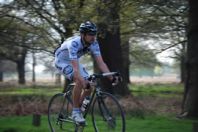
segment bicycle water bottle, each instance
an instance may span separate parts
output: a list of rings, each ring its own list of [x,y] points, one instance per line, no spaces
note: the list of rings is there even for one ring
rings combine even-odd
[[[81,108],[81,111],[84,112],[87,108],[87,107],[90,102],[90,97],[88,96],[87,95],[83,101]]]

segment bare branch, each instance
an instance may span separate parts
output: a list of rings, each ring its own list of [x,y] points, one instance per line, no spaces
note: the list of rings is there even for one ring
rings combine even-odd
[[[185,43],[188,41],[186,40],[182,41],[181,41],[177,43],[171,45],[165,48],[164,48],[157,52],[155,53],[157,54],[161,53],[167,50],[176,46],[180,44]]]
[[[52,27],[53,28],[62,36],[65,36],[65,32],[61,30],[61,28],[55,25],[55,22],[53,22],[48,18],[45,16],[43,16],[45,15],[41,13],[39,9],[34,6],[31,2],[28,1],[30,0],[26,0],[27,3],[30,4],[30,5],[38,15],[49,23]]]

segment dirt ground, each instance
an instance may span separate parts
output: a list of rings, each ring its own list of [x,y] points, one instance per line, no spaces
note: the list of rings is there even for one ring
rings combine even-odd
[[[177,97],[177,98],[172,97],[168,98],[158,97],[153,96],[137,97],[128,96],[128,97],[121,98],[119,101],[123,108],[126,114],[127,113],[134,113],[132,112],[139,113],[145,113],[164,114],[176,114],[180,113],[181,109],[181,101],[182,99]],[[46,114],[49,100],[49,97],[45,97],[27,96],[23,97],[17,96],[8,96],[10,97],[1,96],[0,99],[0,114],[1,116],[10,115],[26,115],[36,113],[42,114]]]
[[[130,112],[135,110],[135,111],[139,110],[145,112],[145,113],[160,114],[160,115],[165,114],[179,114],[181,111],[181,104],[182,98],[180,97],[174,98],[176,97],[163,98],[165,97],[152,96],[136,97],[132,97],[130,96],[122,99],[120,101],[123,107],[126,112]]]

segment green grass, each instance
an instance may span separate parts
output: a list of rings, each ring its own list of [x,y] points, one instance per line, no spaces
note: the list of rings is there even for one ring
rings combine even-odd
[[[178,120],[172,117],[152,116],[147,116],[143,119],[137,118],[127,117],[126,124],[127,128],[126,131],[129,132],[192,132],[192,123],[191,121],[183,120]],[[23,116],[19,117],[16,116],[12,117],[0,117],[0,132],[49,132],[49,130],[46,116],[42,116],[41,119],[41,126],[37,127],[32,126],[32,116]],[[93,128],[89,117],[88,126],[83,130],[86,132],[93,132]]]
[[[128,121],[128,125],[127,127],[128,131],[131,130],[130,132],[192,132],[192,122],[185,120],[178,120],[172,117],[168,117],[154,116],[149,116],[144,119],[133,118],[126,120]]]
[[[40,87],[36,88],[22,88],[18,87],[20,88],[10,88],[0,89],[0,96],[4,96],[7,95],[5,96],[20,95],[42,95],[51,96],[57,93],[62,92],[62,89],[64,88],[49,88],[43,87],[45,88]]]
[[[131,90],[133,95],[137,96],[141,95],[142,96],[153,96],[170,97],[176,97],[177,95],[181,96],[183,93],[183,89],[184,91],[183,85],[179,84],[141,84],[143,85],[137,84],[139,85],[135,84],[131,84],[133,85],[129,85],[129,89]]]

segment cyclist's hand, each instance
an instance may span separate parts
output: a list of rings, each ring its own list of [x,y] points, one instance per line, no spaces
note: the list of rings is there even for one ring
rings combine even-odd
[[[113,76],[112,83],[113,86],[115,86],[119,84],[121,81],[122,83],[122,77],[120,76]]]

